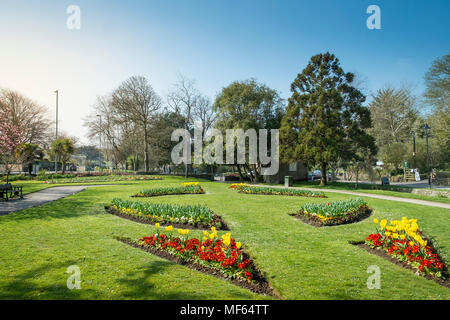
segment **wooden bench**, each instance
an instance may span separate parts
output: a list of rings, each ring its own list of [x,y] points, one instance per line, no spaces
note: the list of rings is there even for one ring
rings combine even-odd
[[[2,199],[6,201],[14,196],[20,196],[20,198],[23,198],[23,186],[13,186],[10,184],[0,184],[0,199]]]

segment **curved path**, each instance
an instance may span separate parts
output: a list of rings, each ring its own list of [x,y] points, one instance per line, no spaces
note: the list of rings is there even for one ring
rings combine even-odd
[[[26,195],[24,195],[24,199],[11,200],[7,202],[0,202],[0,216],[42,205],[80,192],[84,190],[89,187],[101,187],[107,185],[89,185],[81,186],[69,186],[53,187],[34,192]]]
[[[393,201],[405,202],[408,203],[429,206],[450,209],[450,204],[443,203],[431,201],[423,200],[408,198],[404,198],[392,196],[383,195],[366,193],[347,191],[332,189],[319,189],[313,188],[293,187],[289,188],[304,190],[315,191],[320,191],[333,193],[337,193],[353,195],[364,197],[367,197],[379,199]],[[281,188],[285,188],[282,186],[270,186],[272,187]],[[262,187],[267,187],[267,185],[255,185]]]

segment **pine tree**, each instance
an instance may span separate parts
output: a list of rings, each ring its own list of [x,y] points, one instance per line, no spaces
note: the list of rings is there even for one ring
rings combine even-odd
[[[305,69],[297,77],[291,85],[292,93],[280,131],[281,149],[280,155],[285,162],[300,160],[311,166],[320,165],[322,176],[321,184],[325,185],[327,181],[326,169],[330,162],[340,159],[345,161],[360,160],[358,154],[364,153],[376,154],[376,147],[373,138],[364,131],[371,126],[370,113],[369,109],[363,106],[366,97],[356,88],[352,85],[354,78],[353,73],[345,73],[341,67],[339,61],[334,55],[327,52],[313,56]]]

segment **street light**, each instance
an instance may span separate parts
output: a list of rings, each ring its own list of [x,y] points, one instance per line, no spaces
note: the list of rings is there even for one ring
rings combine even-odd
[[[56,127],[55,142],[58,138],[58,105],[59,91],[57,90],[53,92],[56,93]],[[57,156],[55,153],[55,173],[57,173]]]
[[[411,130],[410,133],[413,137],[413,153],[414,165],[414,169],[417,169],[416,162],[416,149],[415,136],[415,132]]]
[[[101,155],[102,142],[102,138],[101,134],[102,130],[102,118],[100,114],[98,114],[95,116],[99,117],[99,148],[100,157],[99,158],[99,165],[101,168],[102,164]]]
[[[431,129],[428,125],[429,124],[425,124],[424,129],[424,130],[426,137],[426,143],[427,159],[428,177],[428,183],[430,189],[431,187],[431,179],[430,164],[429,147],[428,139],[429,137],[429,133]]]

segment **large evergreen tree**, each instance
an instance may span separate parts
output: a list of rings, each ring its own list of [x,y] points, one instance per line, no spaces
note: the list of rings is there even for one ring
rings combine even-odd
[[[339,158],[346,161],[355,160],[360,160],[358,154],[375,154],[376,148],[373,138],[364,131],[371,126],[370,111],[362,105],[366,98],[358,89],[353,86],[354,75],[343,71],[338,60],[334,55],[327,52],[313,56],[305,69],[297,77],[291,85],[292,93],[280,131],[281,147],[281,156],[284,161],[295,161],[300,160],[309,165],[320,165],[322,176],[321,185],[327,184],[326,172],[328,164]]]

